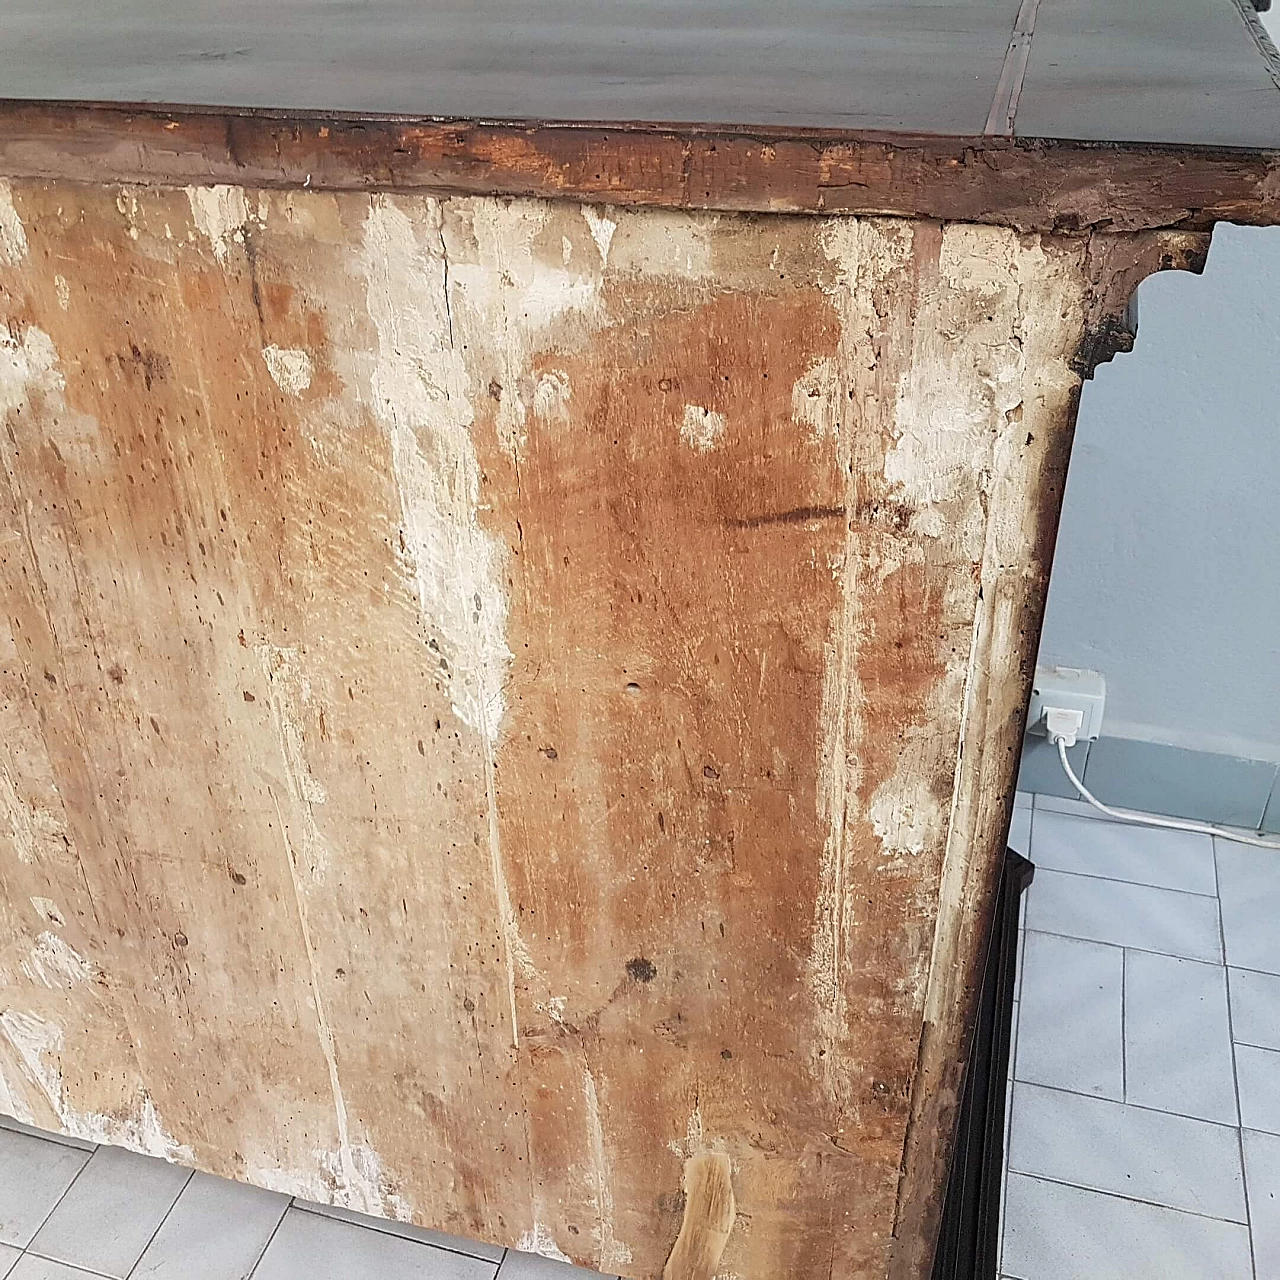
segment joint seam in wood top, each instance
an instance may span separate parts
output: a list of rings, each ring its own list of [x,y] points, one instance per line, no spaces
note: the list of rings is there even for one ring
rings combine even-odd
[[[1260,18],[1251,0],[1232,0],[1235,5],[1267,67],[1272,82],[1280,90],[1280,54]]]
[[[992,103],[984,129],[986,135],[1014,136],[1015,118],[1024,83],[1040,0],[1022,0],[1006,53]]]

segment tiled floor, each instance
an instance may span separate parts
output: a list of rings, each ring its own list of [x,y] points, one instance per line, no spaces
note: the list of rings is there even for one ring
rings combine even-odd
[[[448,1280],[599,1280],[597,1274],[538,1257],[313,1204],[202,1174],[112,1147],[102,1147],[37,1132],[0,1117],[0,1280],[248,1280]]]
[[[1013,1055],[1001,1274],[1008,1280],[1280,1280],[1280,854],[1204,836],[1112,823],[1076,802],[1020,795],[1009,843],[1036,863],[1036,877],[1026,896]]]

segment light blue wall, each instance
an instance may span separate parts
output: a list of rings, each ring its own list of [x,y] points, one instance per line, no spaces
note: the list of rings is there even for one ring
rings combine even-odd
[[[1134,351],[1100,367],[1083,394],[1040,660],[1099,668],[1109,680],[1104,734],[1280,763],[1280,228],[1218,227],[1203,277],[1166,271],[1148,279],[1139,290],[1139,335]]]

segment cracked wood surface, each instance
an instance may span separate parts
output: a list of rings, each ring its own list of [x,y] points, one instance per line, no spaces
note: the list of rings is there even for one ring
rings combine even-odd
[[[1125,340],[1117,316],[1146,270],[1195,264],[1204,237],[1178,233],[1063,238],[931,221],[624,211],[556,201],[202,187],[116,187],[32,180],[0,184],[0,715],[0,1109],[42,1125],[134,1147],[237,1178],[639,1277],[922,1276],[931,1246],[996,855],[1001,846],[1080,377]]]

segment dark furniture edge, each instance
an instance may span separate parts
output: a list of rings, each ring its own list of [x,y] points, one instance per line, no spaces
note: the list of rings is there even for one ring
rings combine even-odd
[[[1012,849],[1007,849],[997,892],[976,1021],[966,1071],[956,1136],[931,1280],[996,1280],[999,1262],[999,1238],[1002,1198],[1007,1090],[1013,1031],[1013,1009],[1019,946],[1019,917],[1022,896],[1034,877],[1035,865]]]
[[[1206,229],[1221,220],[1257,224],[1280,223],[1280,152],[1173,145],[716,126],[457,120],[288,111],[0,99],[0,178],[138,185],[236,184],[253,187],[552,197],[622,205],[749,212],[875,214],[980,222],[1054,233],[1125,232],[1159,228]]]

